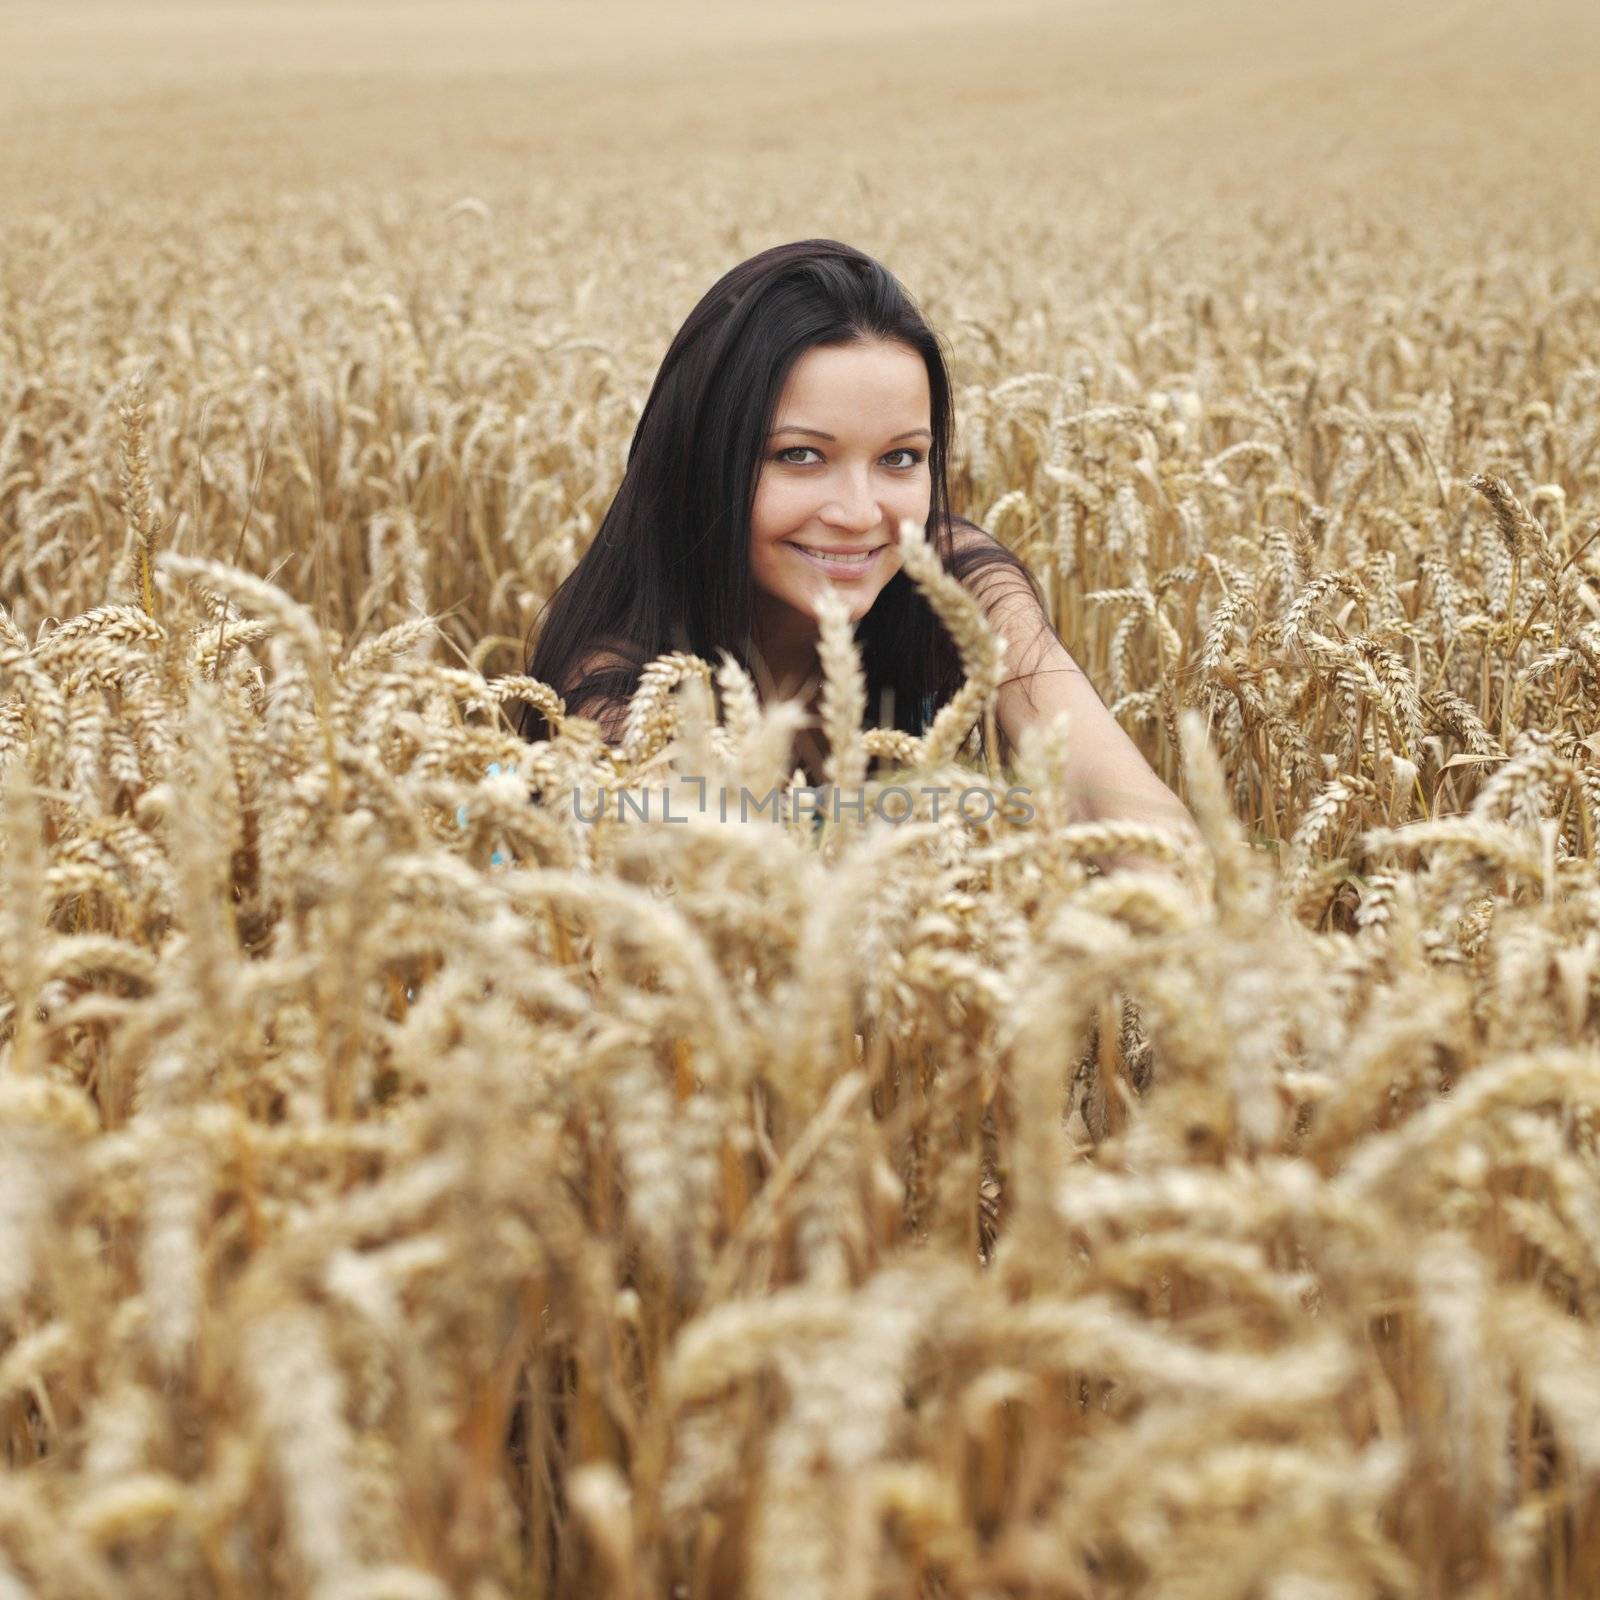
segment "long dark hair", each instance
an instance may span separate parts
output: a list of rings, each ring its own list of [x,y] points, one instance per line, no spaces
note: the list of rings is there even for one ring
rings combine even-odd
[[[947,479],[953,404],[942,343],[898,280],[873,258],[837,240],[813,239],[772,247],[733,267],[706,292],[672,339],[638,421],[621,485],[587,550],[540,614],[546,618],[526,671],[563,694],[570,712],[632,696],[644,665],[673,649],[691,651],[715,667],[724,648],[748,671],[752,627],[751,518],[763,448],[791,367],[806,349],[867,339],[896,341],[920,353],[926,365],[931,399],[929,536],[947,569],[964,581],[984,566],[1005,565],[1020,573],[1037,598],[1037,584],[1025,564],[994,540],[955,550],[951,518]],[[963,681],[955,643],[903,569],[894,575],[854,627],[867,685],[866,726],[888,725],[917,734]],[[522,703],[518,729],[528,740],[549,737],[547,720],[532,704]],[[610,663],[573,680],[581,659],[602,645]]]

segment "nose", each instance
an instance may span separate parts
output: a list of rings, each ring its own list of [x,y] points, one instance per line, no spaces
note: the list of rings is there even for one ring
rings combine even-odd
[[[820,512],[820,519],[830,526],[854,533],[866,533],[877,527],[882,520],[882,508],[872,494],[870,477],[867,472],[851,473],[835,498]]]

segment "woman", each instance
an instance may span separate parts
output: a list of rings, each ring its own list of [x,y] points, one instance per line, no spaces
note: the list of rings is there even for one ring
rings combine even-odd
[[[672,650],[690,651],[714,665],[724,649],[750,672],[763,699],[799,697],[814,714],[822,693],[814,593],[830,582],[849,606],[867,685],[867,724],[922,733],[964,680],[956,645],[899,564],[898,527],[904,516],[925,527],[946,568],[971,589],[1007,642],[1008,677],[996,696],[1002,761],[1030,723],[1065,710],[1071,715],[1068,797],[1075,817],[1156,822],[1192,839],[1193,821],[1105,707],[1050,626],[1036,582],[1025,564],[982,530],[949,512],[947,461],[952,420],[950,388],[941,345],[900,283],[873,258],[834,240],[807,240],[766,250],[727,272],[694,307],[668,349],[635,430],[622,483],[588,550],[551,600],[527,672],[561,692],[571,712],[594,718],[612,742],[620,740],[629,700],[645,664]],[[796,743],[800,766],[817,783],[824,757],[816,731],[808,728]],[[543,714],[525,704],[520,730],[530,740],[549,736]]]

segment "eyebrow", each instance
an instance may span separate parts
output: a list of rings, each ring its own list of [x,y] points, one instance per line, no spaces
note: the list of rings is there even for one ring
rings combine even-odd
[[[797,425],[787,425],[773,430],[772,438],[783,433],[801,433],[820,438],[829,442],[837,442],[835,436],[821,430]],[[897,435],[888,442],[892,443],[919,436],[925,436],[931,441],[933,435],[928,428],[917,428]]]

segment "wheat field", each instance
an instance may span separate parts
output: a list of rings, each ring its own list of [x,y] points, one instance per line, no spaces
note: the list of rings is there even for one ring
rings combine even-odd
[[[1152,0],[770,8],[492,2],[0,3],[0,1596],[913,1600],[1460,1600],[1600,1593],[1600,217],[1592,204],[1597,26],[1589,7]],[[847,239],[897,272],[952,350],[955,505],[1028,559],[1069,649],[1202,827],[1205,857],[1101,874],[1091,857],[1161,840],[1068,815],[1071,725],[1041,728],[1003,772],[976,760],[969,729],[997,670],[992,635],[912,547],[906,564],[961,641],[973,694],[923,741],[853,731],[859,664],[837,616],[824,629],[835,779],[1029,789],[1033,815],[828,824],[582,822],[574,801],[712,776],[783,785],[793,718],[720,663],[666,657],[647,678],[620,750],[523,673],[530,627],[604,514],[657,360],[702,290],[755,250],[807,236]],[[530,746],[508,713],[530,699],[560,725]]]

